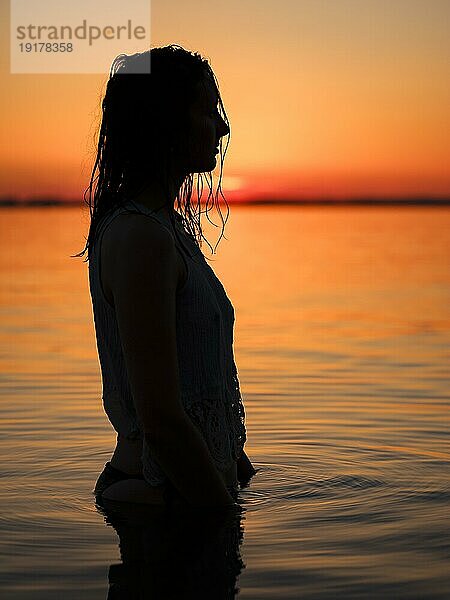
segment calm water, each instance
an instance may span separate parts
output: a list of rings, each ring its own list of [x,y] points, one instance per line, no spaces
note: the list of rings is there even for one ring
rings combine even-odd
[[[87,281],[87,264],[69,256],[81,250],[88,220],[79,208],[2,209],[1,220],[1,469],[0,554],[3,599],[44,599],[163,598],[238,598],[257,600],[364,598],[450,598],[450,527],[449,362],[450,334],[450,210],[441,208],[234,208],[213,264],[236,309],[235,352],[247,414],[247,452],[259,471],[240,496],[243,511],[239,519],[216,523],[206,518],[169,520],[153,512],[139,513],[101,512],[95,505],[90,491],[116,440],[101,407],[101,385]]]

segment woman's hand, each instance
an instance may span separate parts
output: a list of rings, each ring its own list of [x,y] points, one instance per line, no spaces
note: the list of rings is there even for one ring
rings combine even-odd
[[[257,471],[253,466],[251,462],[243,450],[241,456],[237,462],[237,474],[238,480],[241,486],[246,485]]]

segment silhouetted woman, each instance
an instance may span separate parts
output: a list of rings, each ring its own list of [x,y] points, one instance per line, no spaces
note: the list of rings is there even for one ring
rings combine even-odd
[[[155,504],[185,504],[194,507],[224,507],[235,504],[239,482],[244,485],[255,472],[243,449],[246,439],[245,416],[233,352],[234,309],[224,289],[202,253],[201,199],[204,176],[210,189],[206,205],[206,215],[213,204],[220,211],[217,194],[212,194],[212,173],[219,152],[223,166],[222,140],[230,131],[215,77],[207,60],[174,44],[132,56],[120,55],[114,60],[102,105],[103,115],[99,136],[97,157],[87,193],[92,218],[86,246],[82,254],[88,250],[90,288],[103,387],[103,407],[117,434],[117,446],[94,487],[98,499]],[[191,204],[194,173],[198,173],[196,207]]]

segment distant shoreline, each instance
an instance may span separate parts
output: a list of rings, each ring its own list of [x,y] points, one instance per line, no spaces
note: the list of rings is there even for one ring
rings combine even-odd
[[[409,197],[403,198],[365,198],[340,199],[332,199],[328,198],[318,199],[258,199],[250,200],[228,201],[229,207],[244,206],[393,206],[397,207],[406,206],[450,206],[450,197],[446,198]],[[88,207],[85,203],[74,200],[60,200],[52,198],[36,198],[20,199],[4,197],[0,199],[0,207],[30,207],[34,206],[45,207],[52,207],[56,206],[63,207]]]

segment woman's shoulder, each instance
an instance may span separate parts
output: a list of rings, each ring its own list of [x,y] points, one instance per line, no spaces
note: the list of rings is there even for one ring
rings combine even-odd
[[[132,258],[149,258],[153,255],[162,256],[173,254],[175,245],[173,235],[155,218],[146,218],[139,214],[135,213],[120,213],[113,220],[104,232],[102,246],[108,249],[107,254],[109,256],[129,254]]]
[[[177,274],[179,269],[174,240],[170,233],[154,219],[146,219],[137,214],[121,213],[116,215],[104,230],[102,236],[100,258],[103,287],[106,294],[111,297],[112,282],[117,281],[120,273],[130,272],[145,273],[150,265],[153,265],[155,271],[162,269],[173,272]]]

